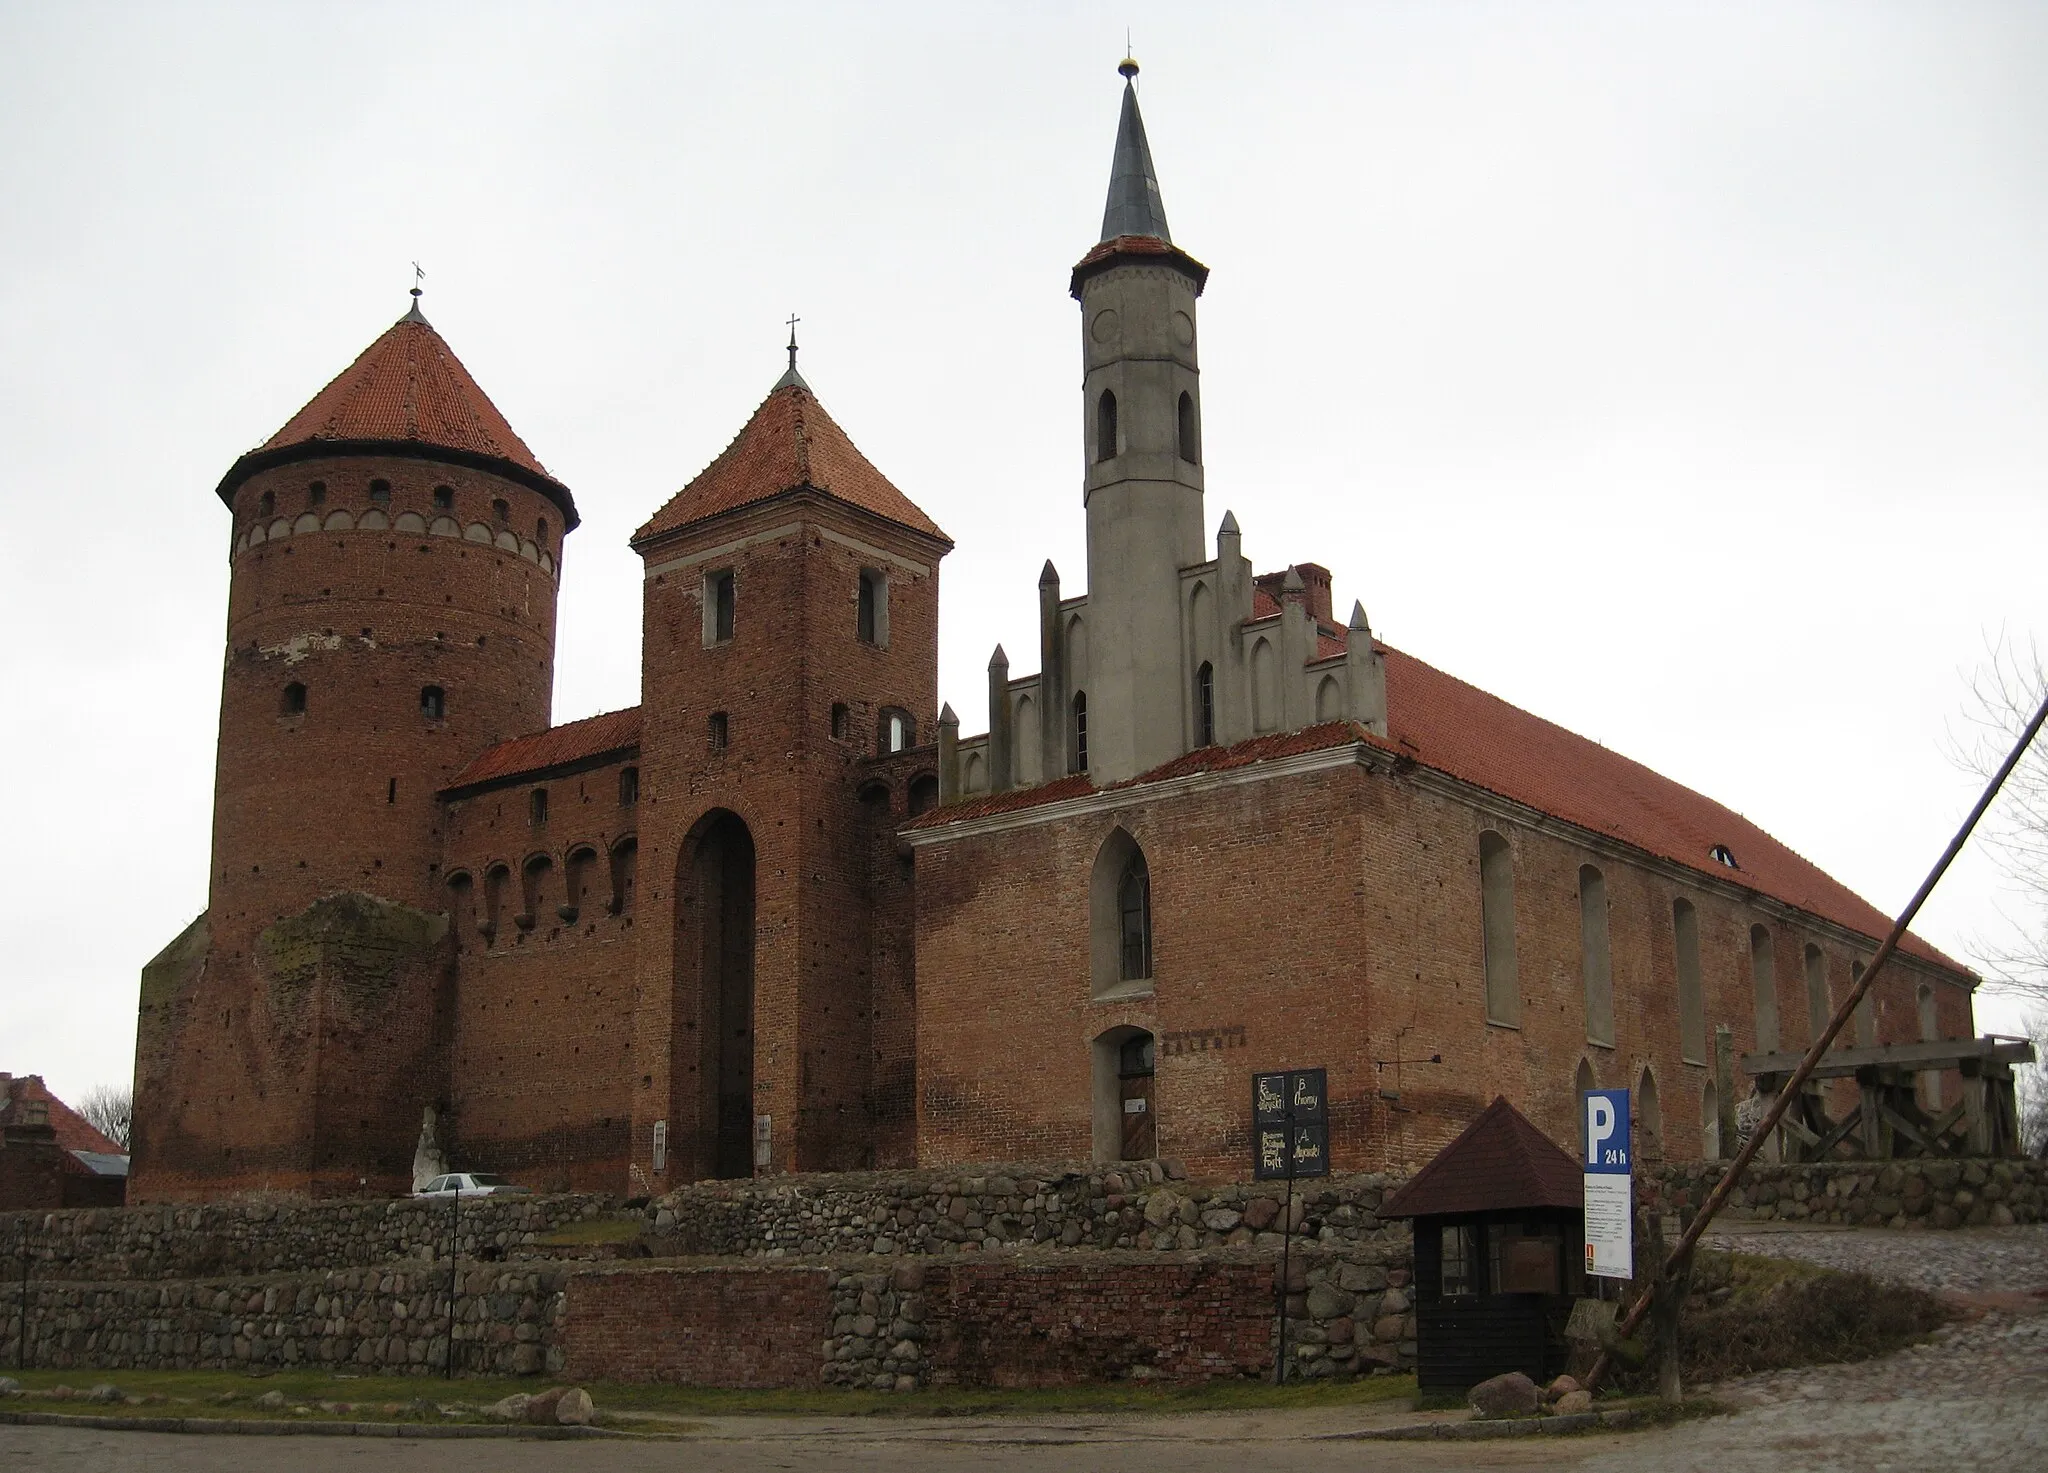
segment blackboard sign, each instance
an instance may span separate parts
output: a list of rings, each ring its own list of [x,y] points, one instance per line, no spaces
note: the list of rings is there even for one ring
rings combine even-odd
[[[1254,1074],[1253,1085],[1254,1127],[1254,1179],[1263,1180],[1328,1176],[1329,1172],[1329,1132],[1325,1068]]]

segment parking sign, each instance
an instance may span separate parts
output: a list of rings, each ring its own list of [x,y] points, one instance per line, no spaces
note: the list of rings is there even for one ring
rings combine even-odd
[[[1581,1137],[1584,1142],[1584,1237],[1585,1271],[1592,1276],[1632,1279],[1632,1176],[1629,1090],[1590,1090],[1581,1094]]]

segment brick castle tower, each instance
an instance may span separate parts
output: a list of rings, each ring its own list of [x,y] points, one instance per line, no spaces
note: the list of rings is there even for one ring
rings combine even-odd
[[[260,448],[241,456],[217,487],[233,518],[227,652],[224,666],[208,910],[144,972],[138,1043],[135,1179],[139,1198],[271,1190],[323,1195],[407,1186],[423,1108],[445,1108],[453,958],[440,873],[442,810],[435,793],[484,746],[549,725],[561,539],[578,521],[571,493],[542,467],[423,315],[418,303]]]

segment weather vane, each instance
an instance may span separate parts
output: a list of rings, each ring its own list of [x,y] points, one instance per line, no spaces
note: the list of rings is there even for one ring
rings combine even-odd
[[[423,294],[423,289],[420,283],[424,280],[425,272],[416,260],[412,263],[415,279],[415,284],[410,290],[410,295],[417,301]]]
[[[801,318],[793,314],[788,320],[790,336],[787,348],[789,356],[789,368],[791,372],[795,372],[798,347],[796,337],[796,328]]]

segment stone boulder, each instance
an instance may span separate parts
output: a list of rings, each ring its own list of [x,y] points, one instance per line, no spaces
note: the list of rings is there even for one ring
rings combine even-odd
[[[514,1393],[484,1408],[484,1414],[496,1420],[511,1422],[523,1421],[531,1396],[525,1393]]]
[[[256,1398],[253,1404],[259,1408],[267,1410],[280,1410],[286,1405],[286,1399],[282,1392],[277,1390],[271,1390]]]
[[[556,1406],[556,1422],[565,1426],[589,1426],[594,1416],[594,1405],[588,1393],[580,1388],[570,1388],[561,1395]]]
[[[1482,1382],[1472,1388],[1468,1396],[1469,1403],[1481,1417],[1501,1417],[1534,1414],[1542,1405],[1541,1391],[1530,1377],[1518,1371],[1503,1374]]]
[[[569,1388],[552,1387],[528,1398],[524,1413],[524,1419],[528,1424],[543,1425],[558,1425],[558,1407]]]
[[[1544,1390],[1544,1399],[1554,1402],[1567,1395],[1581,1389],[1580,1383],[1570,1375],[1560,1374]]]
[[[1589,1412],[1592,1408],[1593,1399],[1589,1392],[1579,1388],[1560,1397],[1553,1408],[1558,1415],[1573,1415]]]

